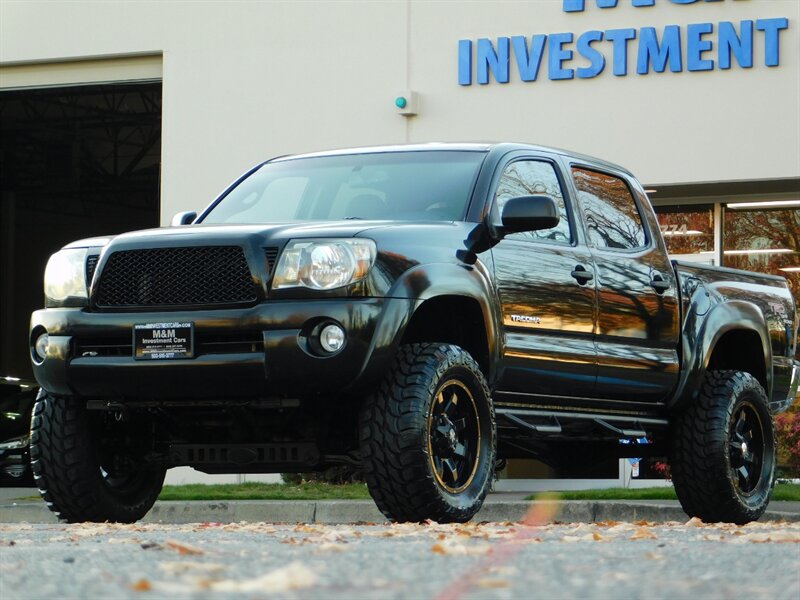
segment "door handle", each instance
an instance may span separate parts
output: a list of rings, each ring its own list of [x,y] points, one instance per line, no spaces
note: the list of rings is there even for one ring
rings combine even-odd
[[[575,267],[571,273],[571,276],[577,280],[580,285],[584,284],[593,279],[594,277],[593,273],[587,270],[584,266],[579,264]]]
[[[655,274],[652,279],[650,283],[651,287],[659,294],[662,294],[668,290],[671,286],[671,284],[663,279],[663,277],[659,274]]]

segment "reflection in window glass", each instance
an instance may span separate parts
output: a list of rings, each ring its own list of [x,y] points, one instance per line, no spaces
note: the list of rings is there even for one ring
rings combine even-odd
[[[417,152],[379,152],[370,154],[328,155],[281,159],[264,164],[238,183],[203,219],[202,223],[269,223],[303,221],[330,221],[344,219],[364,219],[418,221],[452,221],[464,218],[477,175],[485,156],[481,151],[431,151]]]
[[[560,184],[553,166],[549,162],[526,160],[514,162],[508,165],[501,176],[495,196],[495,200],[498,211],[502,214],[502,208],[509,199],[516,197],[531,195],[538,195],[549,196],[556,202],[560,215],[560,220],[557,226],[549,229],[511,234],[507,238],[570,243],[572,239],[567,212]]]
[[[787,278],[797,305],[800,305],[800,209],[762,209],[738,210],[729,208],[725,213],[723,242],[724,252],[724,266],[778,275]]]
[[[624,181],[617,177],[579,168],[573,168],[572,173],[578,193],[578,197],[588,231],[590,243],[597,248],[632,249],[644,247],[647,241],[641,217],[632,195]]]
[[[278,222],[291,220],[297,211],[308,183],[308,178],[300,177],[287,177],[272,181],[261,191],[252,191],[247,197],[242,199],[239,209],[235,214],[237,220],[247,223],[265,222],[269,218]]]
[[[714,205],[688,205],[683,206],[655,207],[660,228],[670,255],[677,258],[697,260],[711,264],[714,256]]]

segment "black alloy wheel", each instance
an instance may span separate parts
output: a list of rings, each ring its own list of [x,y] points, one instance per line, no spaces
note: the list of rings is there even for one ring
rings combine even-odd
[[[758,412],[750,402],[743,402],[738,408],[731,421],[729,439],[731,479],[736,482],[739,492],[744,495],[750,495],[758,490],[763,474],[762,466],[767,448],[764,433],[764,427]]]
[[[458,380],[452,379],[442,385],[432,404],[429,419],[429,453],[432,468],[438,484],[451,494],[457,494],[464,490],[474,478],[479,463],[480,453],[480,421],[475,400],[468,388]]]

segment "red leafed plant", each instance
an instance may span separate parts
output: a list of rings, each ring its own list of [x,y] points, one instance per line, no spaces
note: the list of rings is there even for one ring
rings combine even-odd
[[[800,471],[800,412],[784,412],[776,417],[775,422],[776,431],[778,439],[778,460],[779,464],[784,465],[795,471]]]
[[[671,471],[670,466],[667,462],[659,460],[655,460],[651,465],[652,469],[659,474],[666,480],[671,481]]]

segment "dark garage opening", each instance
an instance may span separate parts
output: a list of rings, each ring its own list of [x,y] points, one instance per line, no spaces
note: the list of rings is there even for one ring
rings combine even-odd
[[[43,274],[49,256],[71,240],[159,226],[159,191],[161,144],[161,105],[162,85],[158,83],[109,84],[60,88],[30,89],[0,92],[0,376],[31,377],[28,338],[28,325],[31,312],[43,306]]]

